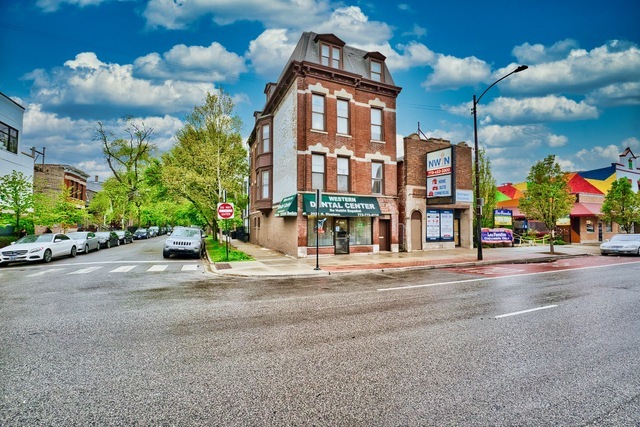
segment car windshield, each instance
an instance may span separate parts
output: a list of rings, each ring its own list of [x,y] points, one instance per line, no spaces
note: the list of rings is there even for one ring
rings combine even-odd
[[[76,239],[80,238],[80,239],[88,237],[86,232],[74,232],[66,234],[70,237]]]
[[[171,235],[173,237],[198,237],[201,235],[200,230],[194,229],[175,229]]]
[[[42,243],[51,242],[53,241],[54,234],[43,234],[41,235],[28,235],[16,241],[16,244],[25,243],[33,243],[38,242]]]
[[[611,241],[636,241],[640,240],[640,236],[636,235],[630,235],[618,234],[620,235],[616,235],[611,238]]]
[[[95,232],[96,236],[107,237],[109,237],[110,236],[110,232]]]

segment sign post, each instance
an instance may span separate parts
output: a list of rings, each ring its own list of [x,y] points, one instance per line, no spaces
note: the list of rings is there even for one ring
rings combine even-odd
[[[229,261],[229,249],[228,247],[229,241],[228,220],[234,217],[234,207],[233,203],[226,203],[226,191],[224,201],[224,202],[218,204],[217,206],[218,220],[224,220],[225,222],[226,236],[225,234],[226,246],[226,260]]]

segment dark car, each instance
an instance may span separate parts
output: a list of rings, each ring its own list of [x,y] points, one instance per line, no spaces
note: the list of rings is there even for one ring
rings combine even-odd
[[[149,232],[146,228],[138,228],[134,233],[134,239],[147,239],[150,237]]]
[[[127,230],[116,230],[115,232],[118,236],[121,244],[125,244],[133,242],[134,236],[133,238],[133,233]]]
[[[113,231],[104,231],[102,232],[96,232],[95,235],[99,239],[101,248],[110,248],[113,246],[120,246],[120,241],[118,235]]]

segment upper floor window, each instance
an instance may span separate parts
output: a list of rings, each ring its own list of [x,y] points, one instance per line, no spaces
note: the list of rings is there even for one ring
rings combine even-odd
[[[325,156],[321,154],[312,154],[312,189],[317,189],[324,190],[325,176]]]
[[[370,69],[371,79],[375,81],[382,82],[383,80],[383,74],[382,63],[378,61],[372,60],[370,62]]]
[[[17,154],[18,150],[18,132],[19,131],[4,123],[0,122],[0,149],[1,149]]]
[[[340,192],[349,192],[349,158],[345,157],[337,157],[337,190]]]
[[[312,129],[324,131],[325,129],[325,97],[322,95],[312,94]]]
[[[261,134],[262,142],[262,153],[266,153],[271,151],[270,136],[270,124],[266,124],[262,126],[262,136]]]
[[[341,50],[339,47],[326,44],[321,44],[321,64],[327,66],[333,67],[334,68],[341,69]]]
[[[261,199],[266,199],[270,197],[270,171],[268,170],[263,170],[260,175],[261,179]]]
[[[372,194],[382,194],[383,192],[384,164],[381,162],[374,161],[372,164]]]
[[[349,101],[341,99],[337,99],[337,133],[348,135],[350,134],[349,119]]]
[[[383,123],[382,116],[383,118],[382,109],[378,108],[371,108],[371,139],[375,141],[383,141]]]

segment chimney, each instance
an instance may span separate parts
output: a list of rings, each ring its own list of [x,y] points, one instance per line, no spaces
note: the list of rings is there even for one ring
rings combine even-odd
[[[98,175],[95,175],[95,181],[97,184],[98,181],[98,177],[99,179]]]

